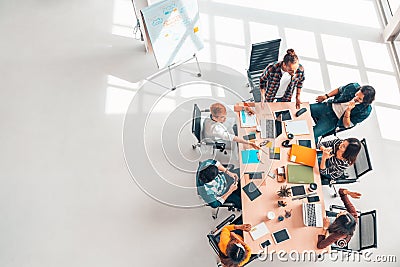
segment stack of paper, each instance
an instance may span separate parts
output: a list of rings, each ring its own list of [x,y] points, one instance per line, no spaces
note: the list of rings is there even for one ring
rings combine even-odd
[[[255,240],[269,233],[271,233],[264,222],[261,222],[261,223],[251,228],[250,232],[249,232],[254,241]]]

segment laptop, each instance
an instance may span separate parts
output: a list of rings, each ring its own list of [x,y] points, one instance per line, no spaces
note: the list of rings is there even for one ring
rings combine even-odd
[[[323,219],[322,208],[321,204],[317,203],[304,203],[302,204],[303,218],[303,222],[305,226],[318,227],[323,227]]]
[[[282,122],[279,120],[265,119],[261,119],[260,123],[261,133],[261,138],[265,139],[268,138],[275,138],[281,134],[282,132]]]
[[[303,146],[296,144],[292,144],[292,146],[289,155],[289,159],[290,161],[312,167],[315,165],[316,159],[316,150],[314,149]]]
[[[288,182],[290,183],[309,184],[314,182],[314,177],[313,168],[308,166],[289,164],[287,166],[287,170]]]

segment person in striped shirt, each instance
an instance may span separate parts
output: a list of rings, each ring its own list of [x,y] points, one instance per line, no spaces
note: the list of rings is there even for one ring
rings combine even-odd
[[[356,138],[349,138],[342,140],[338,138],[333,140],[322,142],[319,143],[317,147],[323,152],[320,161],[320,173],[321,175],[335,180],[338,179],[344,175],[344,171],[354,163],[361,148],[361,142]]]

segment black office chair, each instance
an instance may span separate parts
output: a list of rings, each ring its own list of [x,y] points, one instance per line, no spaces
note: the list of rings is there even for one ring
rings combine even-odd
[[[250,93],[253,93],[253,98],[255,102],[260,102],[261,100],[260,88],[259,87],[260,77],[267,66],[271,63],[278,61],[280,43],[281,39],[274,40],[252,44],[251,56],[250,57],[249,69],[247,70],[248,84],[251,88]]]
[[[377,248],[377,228],[376,209],[368,212],[363,212],[357,211],[358,215],[358,223],[355,230],[354,234],[349,243],[343,242],[343,246],[339,246],[334,243],[331,247],[332,249],[350,253],[355,252],[362,253],[363,250],[374,248]],[[336,215],[339,211],[346,210],[346,208],[342,206],[335,205],[331,205],[330,208],[331,213],[327,214],[331,221],[333,222],[336,217]]]
[[[242,224],[242,218],[241,214],[238,218],[235,219],[235,214],[231,214],[231,215],[218,225],[217,224],[216,228],[207,235],[208,240],[210,245],[216,254],[219,256],[221,252],[218,245],[220,240],[220,235],[221,229],[225,226],[229,224]],[[248,262],[242,266],[245,266],[251,262],[258,258],[258,254],[252,254]],[[217,266],[222,266],[222,262],[218,261]]]
[[[334,189],[334,193],[333,197],[337,197],[338,195],[337,191],[335,187],[336,184],[347,184],[357,182],[359,181],[360,177],[372,170],[372,166],[367,146],[366,140],[364,137],[361,141],[361,149],[354,164],[348,168],[343,176],[338,179],[334,180],[328,177],[321,175],[322,185],[328,185]]]
[[[225,151],[226,145],[226,143],[217,141],[207,140],[203,138],[203,134],[202,127],[203,125],[202,112],[210,112],[209,108],[201,111],[197,104],[194,104],[194,106],[192,118],[192,133],[196,138],[197,139],[197,143],[196,144],[192,144],[192,148],[194,149],[199,148],[203,145],[211,146],[213,149],[213,155],[216,149],[217,150],[218,150],[223,153],[226,154],[228,153]]]

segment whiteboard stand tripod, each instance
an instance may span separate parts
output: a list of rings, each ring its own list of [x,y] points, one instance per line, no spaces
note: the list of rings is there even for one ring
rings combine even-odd
[[[168,68],[171,84],[171,89],[172,91],[176,89],[176,87],[174,84],[172,73],[172,69],[177,67],[193,59],[193,57],[196,61],[198,70],[198,73],[196,73],[197,77],[201,77],[202,76],[200,67],[196,54],[194,53],[192,57],[186,60],[179,63],[174,63],[168,66]],[[194,74],[190,72],[189,72],[187,73]]]

